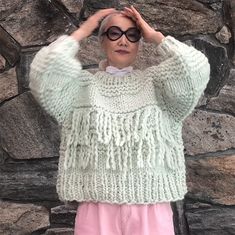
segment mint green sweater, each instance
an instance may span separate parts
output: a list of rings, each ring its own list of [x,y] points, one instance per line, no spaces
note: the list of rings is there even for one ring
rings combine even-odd
[[[209,80],[210,68],[208,61],[204,54],[192,47],[180,42],[171,36],[167,36],[156,48],[161,58],[161,64],[142,70],[136,70],[121,77],[111,75],[104,71],[99,71],[94,75],[87,71],[81,69],[81,64],[75,56],[79,49],[79,43],[70,36],[62,35],[54,42],[40,50],[36,55],[31,65],[29,86],[34,97],[47,112],[57,120],[61,127],[61,134],[60,155],[57,179],[57,191],[60,199],[64,201],[84,201],[137,204],[151,204],[159,202],[174,201],[182,199],[187,191],[185,162],[183,149],[182,132],[182,121],[193,111]]]

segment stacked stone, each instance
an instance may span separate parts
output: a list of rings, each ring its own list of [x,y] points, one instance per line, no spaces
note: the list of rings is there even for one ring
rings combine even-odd
[[[70,33],[76,29],[82,21],[99,9],[110,7],[120,8],[132,4],[140,11],[145,19],[155,28],[167,35],[171,35],[184,42],[194,46],[206,54],[211,65],[211,79],[194,112],[184,122],[183,133],[187,171],[188,192],[184,200],[173,203],[175,228],[176,234],[183,235],[193,234],[200,235],[233,234],[235,230],[235,120],[235,99],[234,95],[235,81],[235,27],[235,6],[233,0],[180,0],[158,1],[148,0],[128,1],[124,0],[100,1],[89,0],[85,1],[71,0],[32,0],[24,1],[17,0],[1,2],[0,25],[0,215],[0,235],[21,234],[72,235],[77,204],[64,204],[58,200],[55,186],[58,160],[59,154],[60,130],[55,120],[48,116],[34,100],[29,90],[28,85],[29,66],[35,53],[43,46],[47,45],[61,35]],[[103,56],[99,49],[96,31],[92,36],[82,42],[79,58],[86,69],[96,73],[99,63]],[[159,63],[159,59],[154,45],[143,43],[136,65],[142,68]]]

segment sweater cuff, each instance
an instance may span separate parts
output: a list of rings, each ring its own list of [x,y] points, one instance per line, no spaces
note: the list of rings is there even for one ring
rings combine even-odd
[[[75,56],[77,53],[80,47],[80,45],[78,41],[71,36],[67,35],[62,35],[49,45],[50,49],[53,51],[60,53],[66,54],[71,56]]]
[[[157,52],[162,58],[164,60],[170,57],[176,53],[177,51],[181,51],[186,45],[178,40],[171,36],[166,36],[162,41],[157,47]]]

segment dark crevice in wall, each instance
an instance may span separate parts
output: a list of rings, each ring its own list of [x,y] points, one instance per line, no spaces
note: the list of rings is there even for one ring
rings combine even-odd
[[[82,69],[92,69],[97,68],[100,66],[97,64],[90,64],[88,65],[82,65]]]
[[[20,94],[18,94],[16,95],[4,100],[1,102],[0,103],[0,107],[5,104],[5,103],[14,99],[24,93],[24,92]]]
[[[79,23],[80,23],[79,19],[77,19],[74,17],[69,13],[68,12],[66,8],[60,1],[56,0],[48,0],[49,4],[50,4],[54,7],[58,9],[62,14],[68,18],[71,23],[77,27],[79,27]]]
[[[227,115],[234,117],[235,117],[235,114],[226,110],[227,111],[216,110],[207,108],[205,104],[205,106],[201,106],[197,108],[194,109],[197,110],[206,111],[208,113],[220,114]]]
[[[235,205],[225,205],[218,203],[214,202],[216,201],[211,201],[208,197],[208,201],[207,199],[198,199],[198,197],[194,197],[194,195],[190,193],[187,193],[185,197],[185,198],[188,204],[189,203],[195,204],[193,203],[199,204],[199,203],[212,205],[214,209],[215,208],[222,208],[220,209],[224,208],[227,209],[225,208],[235,209]],[[197,208],[187,208],[187,210],[185,206],[185,211],[195,211],[199,209]],[[208,207],[205,207],[205,209],[208,209]],[[199,208],[202,210],[203,210],[203,208]]]
[[[201,154],[193,155],[189,155],[185,154],[185,158],[190,160],[203,159],[214,157],[221,157],[230,156],[235,154],[235,148],[229,148],[231,149],[223,150],[219,150],[215,152],[209,152]]]
[[[16,65],[16,64],[19,60],[20,56],[19,57],[20,48],[20,44],[3,28],[0,24],[0,53],[6,61],[6,66],[5,68],[0,70],[1,73],[8,70]]]

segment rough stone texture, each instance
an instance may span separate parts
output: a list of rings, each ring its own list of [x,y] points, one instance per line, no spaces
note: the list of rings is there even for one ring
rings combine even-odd
[[[51,209],[51,224],[55,225],[58,224],[63,224],[63,226],[74,226],[74,224],[76,213],[77,208],[68,204],[69,205],[62,205],[52,208]]]
[[[211,78],[209,82],[205,91],[208,95],[212,96],[216,95],[229,78],[229,72],[230,70],[229,61],[226,49],[224,46],[222,46],[212,39],[211,39],[207,37],[197,37],[192,40],[184,41],[187,43],[193,46],[197,49],[204,53],[207,57],[209,61],[211,69],[210,76]]]
[[[118,8],[119,2],[119,0],[111,0],[113,1],[107,0],[98,1],[94,0],[84,0],[83,4],[83,8],[81,12],[81,17],[83,20],[87,18],[98,10],[100,9],[111,8]]]
[[[58,159],[54,159],[28,160],[16,160],[9,158],[8,154],[4,150],[0,148],[0,198],[8,200],[15,200],[27,202],[28,201],[58,201],[55,184],[56,184],[56,178]]]
[[[235,73],[235,69],[230,70],[230,74],[228,82],[220,91],[219,95],[215,97],[210,98],[207,103],[206,108],[216,110],[233,114],[235,114]]]
[[[74,230],[71,228],[51,228],[53,229],[48,229],[44,235],[74,235]]]
[[[179,235],[188,234],[188,227],[186,219],[184,213],[184,200],[178,200],[180,201],[172,202],[171,203],[171,204],[173,212],[173,216],[175,232],[175,235]]]
[[[0,73],[0,103],[3,102],[3,101],[15,96],[18,94],[18,88],[17,81],[16,77],[15,68],[14,68],[2,73]]]
[[[6,64],[6,60],[4,59],[5,58],[0,55],[0,73],[3,72]]]
[[[76,29],[76,27],[70,23],[69,19],[52,5],[50,1],[44,0],[29,0],[25,1],[18,0],[14,1],[5,1],[1,9],[0,25],[16,40],[23,46],[26,46],[38,44],[44,44],[52,41],[60,35],[64,33],[70,32]]]
[[[220,14],[222,14],[224,2],[224,0],[196,0],[203,3],[207,6]]]
[[[189,230],[189,235],[233,235],[235,230],[235,207],[231,207],[217,206],[205,203],[197,202],[186,202],[186,210],[185,214],[188,222]]]
[[[228,27],[227,26],[223,26],[219,32],[217,34],[216,32],[216,37],[220,42],[224,44],[228,44],[231,37],[232,36],[230,31]]]
[[[200,3],[194,0],[190,1],[186,0],[172,0],[168,1],[160,0],[147,0],[130,1],[122,0],[120,5],[128,5],[133,4],[141,13],[144,18],[155,28],[167,34],[169,33],[175,35],[193,34],[192,35],[203,33],[201,34],[213,33],[217,32],[218,28],[222,26],[222,22],[220,17],[214,12],[207,7]]]
[[[24,93],[23,92],[28,90],[29,88],[29,79],[30,65],[35,55],[42,47],[35,47],[31,48],[26,48],[21,50],[21,54],[19,62],[17,65],[16,70],[18,81],[18,88],[20,93]]]
[[[44,228],[48,227],[50,225],[49,218],[49,214],[46,208],[39,206],[38,206],[31,204],[24,204],[5,202],[0,202],[0,209],[1,213],[0,220],[0,234],[7,235],[23,235],[30,234],[35,231]]]
[[[9,34],[9,33],[4,30],[1,26],[1,15],[0,18],[0,55],[4,57],[6,61],[4,63],[4,68],[1,69],[0,72],[6,70],[7,70],[11,67],[14,67],[17,62],[19,59],[20,46],[19,45]],[[1,11],[1,7],[0,9]]]
[[[190,116],[185,119],[183,129],[183,133],[184,145],[186,150],[186,154],[191,155],[201,154],[211,152],[226,150],[232,148],[234,148],[235,144],[235,118],[230,115],[216,113],[206,112],[208,111],[195,110]]]
[[[59,2],[63,4],[66,8],[68,12],[73,14],[77,17],[79,17],[80,12],[83,5],[83,2],[85,1],[81,0],[59,0]]]
[[[10,101],[4,104],[0,108],[0,143],[4,150],[9,153],[12,158],[20,159],[24,159],[45,158],[57,156],[59,155],[59,129],[56,123],[36,102],[32,96],[30,92],[26,92]]]
[[[235,1],[231,0],[229,1],[230,3],[230,12],[231,20],[231,24],[233,35],[233,63],[235,66]]]
[[[225,205],[235,205],[235,155],[231,155],[229,156],[208,157],[201,159],[186,159],[187,171],[187,183],[189,192],[188,194],[195,198],[199,198],[202,200],[220,204]]]

